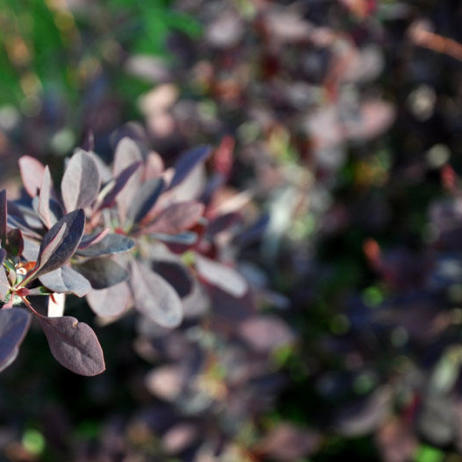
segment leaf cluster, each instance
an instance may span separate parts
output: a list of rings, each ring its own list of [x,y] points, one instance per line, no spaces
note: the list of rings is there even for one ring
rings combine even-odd
[[[49,168],[32,157],[24,156],[18,161],[25,192],[19,200],[7,201],[5,190],[0,194],[0,302],[1,355],[0,368],[5,368],[14,361],[32,318],[37,320],[47,338],[51,353],[60,364],[78,374],[92,376],[105,371],[103,352],[96,335],[90,326],[64,314],[66,294],[85,298],[96,315],[106,321],[113,321],[133,308],[158,325],[167,328],[177,327],[183,320],[185,307],[195,301],[205,286],[215,286],[241,298],[248,290],[247,282],[233,267],[231,259],[221,262],[215,239],[217,232],[227,228],[240,216],[237,212],[221,213],[209,208],[209,198],[222,186],[216,181],[198,185],[197,178],[213,150],[207,146],[201,146],[183,153],[172,168],[166,169],[160,156],[150,151],[142,141],[122,136],[115,148],[113,164],[108,166],[91,150],[77,149],[67,163],[59,189],[54,186]],[[48,311],[44,314],[35,302],[37,297],[48,297]]]

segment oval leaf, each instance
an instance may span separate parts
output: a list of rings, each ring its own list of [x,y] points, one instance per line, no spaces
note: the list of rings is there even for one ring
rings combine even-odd
[[[75,264],[73,267],[87,279],[88,279],[93,289],[97,289],[98,290],[110,287],[126,280],[129,278],[129,272],[115,261],[110,258],[95,258],[80,264]]]
[[[34,270],[34,274],[44,274],[60,267],[73,255],[78,246],[84,231],[85,218],[83,210],[79,209],[66,215],[51,228],[45,235],[41,244],[39,254],[37,265]]]
[[[128,309],[129,309],[132,304],[132,298],[130,288],[126,282],[123,282],[106,289],[98,290],[92,290],[87,296],[87,302],[92,309],[98,316],[105,317],[116,317],[120,315]]]
[[[123,169],[120,173],[116,178],[116,179],[112,181],[110,185],[105,186],[106,193],[104,195],[101,200],[101,204],[98,208],[100,209],[108,207],[111,207],[114,203],[118,195],[125,187],[132,176],[139,168],[142,164],[142,162],[136,162]]]
[[[114,177],[118,177],[127,168],[135,163],[143,162],[143,156],[136,142],[127,137],[123,137],[117,145],[114,157]],[[136,169],[127,181],[122,190],[117,194],[116,199],[121,220],[124,221],[128,210],[141,181],[142,174],[141,169]]]
[[[135,305],[137,309],[150,319],[164,327],[174,327],[179,325],[182,321],[183,313],[181,301],[175,290],[161,277],[147,267],[134,261],[131,266],[132,277],[130,282],[133,290]]]
[[[71,158],[64,173],[61,184],[61,192],[66,211],[72,211],[79,208],[83,208],[89,205],[96,199],[100,186],[100,178],[97,164],[91,156],[83,150],[79,149]]]
[[[97,257],[110,255],[127,252],[134,247],[135,243],[133,240],[125,236],[118,234],[110,234],[105,236],[102,240],[84,249],[79,249],[77,253],[80,255],[87,257]]]
[[[0,302],[4,302],[7,295],[10,289],[10,284],[7,276],[6,271],[1,262],[0,264]],[[1,260],[3,260],[5,256],[4,253],[5,253],[4,249],[0,249],[1,255]]]
[[[178,160],[175,165],[175,172],[169,186],[169,189],[173,188],[180,184],[191,172],[199,163],[203,162],[210,156],[211,152],[210,146],[200,146],[193,149],[189,150],[182,154]]]
[[[26,311],[20,308],[16,308],[4,309],[6,308],[0,310],[0,369],[2,370],[13,361],[17,354],[18,347],[22,342],[30,324],[30,314]]]
[[[40,192],[38,198],[38,204],[37,211],[42,221],[48,229],[51,228],[54,223],[53,216],[50,207],[50,201],[52,194],[53,185],[50,172],[48,166],[46,166],[44,172],[42,179],[42,183],[40,187]]]
[[[246,293],[248,285],[246,281],[237,271],[232,268],[196,254],[196,268],[200,276],[211,284],[223,290],[236,297],[241,297]]]
[[[108,234],[110,233],[110,229],[108,228],[104,228],[104,229],[96,231],[93,233],[88,235],[84,235],[81,240],[78,247],[80,249],[85,249],[90,246],[99,242]]]
[[[162,177],[146,181],[137,192],[132,202],[127,214],[127,219],[129,223],[138,223],[146,216],[155,204],[164,188],[164,182]]]
[[[78,272],[67,266],[65,266],[42,275],[39,278],[43,285],[53,292],[62,293],[72,293],[79,297],[83,297],[90,292],[92,288],[90,282]]]
[[[52,354],[59,363],[73,372],[85,376],[93,376],[102,373],[105,369],[105,364],[103,352],[95,333],[87,324],[81,323],[74,317],[67,316],[52,318],[48,318],[41,315],[38,319],[45,334]]]
[[[184,201],[172,204],[168,206],[159,213],[154,221],[148,227],[149,232],[152,232],[166,234],[178,234],[196,224],[204,212],[204,205],[196,201],[190,200],[192,201]]]
[[[42,183],[42,179],[44,174],[45,168],[38,160],[30,156],[22,156],[19,160],[19,165],[22,183],[27,192],[31,197],[36,197],[40,188]]]

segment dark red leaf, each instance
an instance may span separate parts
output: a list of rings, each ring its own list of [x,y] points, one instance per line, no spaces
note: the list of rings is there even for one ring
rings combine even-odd
[[[68,316],[50,318],[43,316],[39,316],[38,319],[45,334],[52,354],[59,363],[73,372],[85,376],[93,376],[102,373],[105,369],[105,364],[103,352],[95,333],[87,324],[79,322],[76,318]]]
[[[153,222],[147,226],[147,231],[151,232],[167,234],[177,234],[188,229],[192,226],[196,224],[201,217],[204,211],[204,205],[198,202],[191,200],[171,204],[161,211]]]

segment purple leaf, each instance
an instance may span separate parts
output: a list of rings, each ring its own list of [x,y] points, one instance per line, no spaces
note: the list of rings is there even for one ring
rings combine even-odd
[[[24,240],[24,248],[22,254],[23,257],[28,261],[37,261],[40,249],[40,243],[35,240],[25,237]]]
[[[127,252],[133,248],[135,244],[133,240],[125,236],[118,234],[110,234],[105,236],[102,240],[84,249],[80,249],[76,252],[80,255],[87,257],[97,257],[110,255]]]
[[[96,164],[98,169],[98,173],[102,183],[106,183],[110,181],[112,177],[112,172],[110,168],[102,161],[100,157],[93,152],[91,151],[86,150],[88,155],[91,157]]]
[[[167,244],[169,244],[189,247],[193,245],[197,242],[198,236],[195,232],[187,231],[178,234],[172,235],[170,234],[152,233],[152,237],[161,241]]]
[[[123,137],[117,145],[114,157],[114,176],[117,177],[122,174],[123,170],[132,165],[144,161],[140,150],[137,144],[131,138]],[[137,169],[130,177],[127,181],[126,184],[116,197],[116,200],[121,220],[124,221],[134,196],[140,185],[142,173],[141,169]]]
[[[79,209],[66,215],[49,230],[45,235],[41,244],[36,268],[34,268],[34,274],[44,274],[60,267],[73,255],[78,246],[84,231],[85,218],[83,210]]]
[[[158,260],[153,262],[152,269],[164,279],[171,284],[181,298],[185,297],[192,291],[193,285],[193,280],[187,268],[179,262],[166,260],[160,261]]]
[[[196,224],[204,212],[204,205],[198,202],[191,200],[171,204],[161,211],[153,222],[147,226],[148,231],[151,232],[167,234],[178,234]]]
[[[21,229],[26,234],[31,237],[41,238],[40,232],[43,228],[42,221],[38,218],[35,210],[21,204],[9,201],[8,204],[8,226]],[[37,197],[33,199],[38,199]]]
[[[90,235],[84,235],[79,245],[78,249],[85,249],[90,246],[102,240],[106,235],[110,233],[110,229],[109,228],[105,228],[103,229],[95,232]]]
[[[17,351],[28,329],[30,322],[30,314],[26,311],[20,308],[16,308],[4,309],[6,308],[0,310],[0,369],[2,370],[13,361],[17,353]]]
[[[132,202],[127,214],[127,221],[130,223],[139,223],[149,212],[152,209],[164,188],[165,184],[162,178],[149,180],[143,184],[137,192]]]
[[[5,246],[6,243],[7,225],[8,208],[6,196],[6,190],[4,189],[0,191],[0,233],[1,245]]]
[[[71,158],[64,173],[61,184],[61,188],[62,198],[67,212],[80,208],[84,208],[90,205],[96,198],[98,194],[100,186],[100,178],[97,165],[93,158],[85,151],[79,149]]]
[[[111,258],[95,258],[76,265],[75,263],[74,268],[91,282],[92,288],[98,290],[107,288],[124,281],[129,278],[129,272]]]
[[[209,283],[236,297],[241,297],[246,293],[248,286],[246,281],[237,271],[232,268],[199,255],[196,255],[196,268],[200,276]]]
[[[162,278],[147,267],[133,260],[131,267],[131,272],[132,276],[130,281],[133,292],[136,308],[150,319],[164,327],[173,327],[177,326],[181,323],[183,314],[181,301],[175,290]]]
[[[3,302],[10,289],[10,285],[6,272],[5,268],[3,267],[3,263],[5,256],[6,258],[6,253],[5,249],[0,249],[0,302]]]
[[[50,208],[50,201],[52,193],[53,184],[48,166],[46,166],[44,172],[42,179],[42,183],[40,187],[40,191],[38,201],[38,213],[45,226],[49,229],[53,226],[54,222]]]
[[[109,184],[113,185],[107,191],[102,200],[101,204],[98,208],[100,209],[108,207],[112,207],[118,195],[125,187],[132,176],[139,168],[142,164],[142,162],[136,162],[123,169],[114,181]]]
[[[207,236],[212,237],[228,229],[234,225],[242,220],[242,215],[237,212],[230,212],[216,217],[208,224],[206,232]]]
[[[0,366],[0,372],[1,372],[11,365],[16,359],[19,353],[19,348],[14,348],[14,349],[8,357]]]
[[[67,266],[64,266],[55,270],[42,275],[39,278],[43,285],[53,292],[64,293],[72,293],[79,297],[83,297],[90,292],[92,288],[88,280],[78,272]]]
[[[99,290],[92,290],[87,296],[87,302],[92,309],[98,316],[105,317],[115,317],[119,316],[124,312],[129,309],[133,302],[130,289],[126,281],[105,289]]]
[[[182,254],[192,248],[197,244],[198,239],[198,235],[193,232],[187,231],[182,233],[173,235],[165,234],[151,233],[149,236],[160,241],[164,243],[169,250],[171,252],[175,254]]]
[[[23,185],[27,192],[31,197],[36,197],[40,188],[42,183],[42,179],[44,174],[45,168],[38,160],[32,157],[28,156],[22,156],[19,160],[19,167]]]
[[[95,333],[87,324],[78,322],[76,318],[68,316],[50,318],[43,316],[39,316],[38,319],[45,334],[52,354],[59,363],[73,372],[85,376],[93,376],[102,373],[105,369],[105,363],[102,349]]]
[[[169,186],[169,190],[173,188],[180,184],[191,172],[198,164],[205,161],[210,155],[212,151],[209,146],[200,146],[193,149],[189,150],[182,154],[178,160],[175,165],[175,172]]]

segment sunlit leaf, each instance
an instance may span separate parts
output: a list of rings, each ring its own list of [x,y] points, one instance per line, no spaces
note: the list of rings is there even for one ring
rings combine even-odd
[[[41,244],[36,268],[34,269],[34,273],[39,274],[44,274],[58,268],[66,262],[74,253],[78,246],[84,231],[85,218],[83,210],[79,209],[66,215],[49,230],[45,235]]]
[[[100,178],[98,168],[93,158],[83,150],[79,149],[71,158],[64,173],[61,184],[61,192],[66,211],[69,212],[79,208],[84,208],[92,203],[96,199],[100,186]]]
[[[135,164],[142,162],[143,157],[139,148],[135,141],[127,137],[124,137],[118,142],[114,156],[114,169],[113,173],[116,178],[127,168]],[[116,199],[117,204],[121,220],[124,221],[134,196],[140,185],[142,173],[140,169],[136,169],[127,181],[123,189],[117,194]]]
[[[45,167],[36,159],[30,156],[22,156],[19,160],[19,167],[23,185],[27,192],[31,197],[35,197],[38,193],[42,184],[42,181],[45,170]]]

